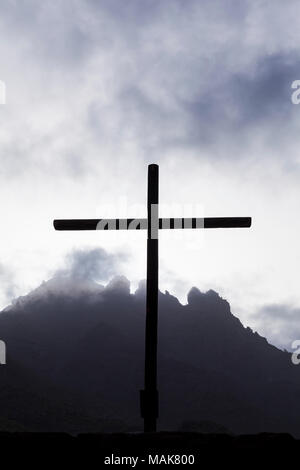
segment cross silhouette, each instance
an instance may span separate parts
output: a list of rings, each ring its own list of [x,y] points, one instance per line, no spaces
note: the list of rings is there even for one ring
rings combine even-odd
[[[155,432],[158,415],[157,365],[157,335],[158,313],[158,235],[159,229],[182,229],[250,227],[251,223],[251,217],[191,218],[159,218],[158,204],[159,200],[159,166],[151,163],[148,167],[148,182],[147,219],[78,219],[54,220],[54,229],[60,230],[147,230],[147,272],[146,295],[145,353],[145,365],[144,388],[140,393],[141,414],[144,420],[144,432]]]

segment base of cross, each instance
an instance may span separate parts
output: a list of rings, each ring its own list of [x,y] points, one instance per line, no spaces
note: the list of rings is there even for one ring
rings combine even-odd
[[[140,406],[141,416],[144,420],[144,432],[156,432],[156,421],[159,415],[159,397],[158,390],[140,390]]]

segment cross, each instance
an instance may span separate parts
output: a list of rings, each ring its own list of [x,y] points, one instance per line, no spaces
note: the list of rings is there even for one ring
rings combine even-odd
[[[147,271],[146,294],[145,352],[144,390],[140,390],[141,415],[144,420],[144,432],[155,432],[158,415],[157,365],[157,335],[158,313],[158,235],[159,229],[175,229],[220,228],[251,227],[251,217],[191,218],[159,218],[158,206],[159,196],[159,166],[151,163],[148,167],[148,186],[147,219],[78,219],[54,220],[54,229],[60,230],[147,230]]]

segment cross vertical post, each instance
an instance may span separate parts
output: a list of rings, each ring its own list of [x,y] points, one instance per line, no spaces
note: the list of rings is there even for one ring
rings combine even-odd
[[[157,335],[158,313],[158,241],[159,219],[158,209],[159,189],[159,174],[158,165],[153,164],[148,166],[148,198],[147,205],[148,219],[147,256],[147,273],[146,296],[146,316],[145,339],[145,372],[144,383],[145,389],[141,391],[141,414],[144,419],[144,432],[156,432],[156,421],[158,417],[158,401],[157,378]]]

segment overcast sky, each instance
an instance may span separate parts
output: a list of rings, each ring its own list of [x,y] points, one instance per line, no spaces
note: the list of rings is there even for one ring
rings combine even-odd
[[[6,85],[6,105],[0,105],[0,194],[1,198],[0,303],[3,308],[16,296],[24,295],[65,266],[68,254],[75,250],[87,250],[88,256],[98,248],[105,249],[113,260],[113,269],[95,270],[98,281],[105,282],[115,273],[127,275],[134,290],[139,280],[145,278],[146,246],[145,233],[55,232],[51,224],[54,218],[82,218],[145,216],[147,163],[160,164],[160,198],[162,216],[253,216],[252,229],[227,229],[161,234],[160,251],[160,288],[168,290],[185,302],[188,290],[194,285],[204,291],[213,288],[228,300],[235,315],[277,345],[289,348],[292,340],[300,338],[300,249],[299,245],[300,223],[299,211],[300,199],[300,107],[291,103],[292,82],[300,78],[300,2],[275,0],[228,1],[198,0],[25,0],[2,0],[0,7],[0,78]]]

